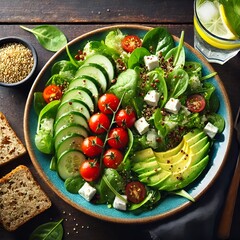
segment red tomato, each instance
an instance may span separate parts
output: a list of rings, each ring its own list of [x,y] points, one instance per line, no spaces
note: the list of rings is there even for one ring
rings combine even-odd
[[[124,108],[126,109],[122,109],[117,112],[115,118],[115,120],[118,126],[126,128],[131,128],[134,124],[136,120],[136,115],[133,109],[134,108],[128,107]]]
[[[108,137],[108,144],[113,148],[118,149],[122,149],[126,147],[128,143],[129,139],[127,130],[123,129],[125,128],[118,127],[116,128],[112,128],[114,129],[110,130]]]
[[[122,161],[123,159],[123,154],[118,149],[114,149],[113,148],[109,149],[104,153],[103,160],[105,166],[111,168],[116,169]]]
[[[188,110],[195,113],[203,111],[206,105],[206,103],[205,99],[202,95],[198,94],[196,94],[189,96],[187,99],[186,105],[187,105]]]
[[[93,159],[84,161],[80,167],[79,171],[82,178],[86,180],[87,181],[94,181],[99,177],[100,173],[100,167],[99,163],[95,160],[91,160]]]
[[[82,152],[87,156],[92,158],[97,156],[100,155],[103,149],[103,142],[99,137],[95,136],[90,136],[86,138],[85,138],[83,142],[82,143]]]
[[[50,85],[46,87],[43,92],[43,96],[44,100],[48,103],[54,100],[58,100],[61,99],[62,95],[62,92],[60,87],[56,85]]]
[[[115,95],[110,93],[106,93],[100,97],[98,101],[98,107],[100,111],[106,114],[113,114],[113,112],[117,110],[118,107],[120,102],[119,98]]]
[[[128,200],[133,203],[139,203],[143,201],[145,199],[146,195],[146,190],[145,185],[138,181],[134,181],[129,183],[128,183],[125,190],[126,195]]]
[[[92,131],[97,134],[101,134],[107,131],[110,125],[110,121],[108,117],[108,116],[103,113],[97,113],[93,115],[92,115],[89,120],[89,126]]]
[[[126,36],[122,39],[121,44],[122,48],[127,52],[131,52],[130,53],[134,51],[137,47],[141,47],[142,46],[142,42],[141,40],[138,36],[132,35],[128,35]]]

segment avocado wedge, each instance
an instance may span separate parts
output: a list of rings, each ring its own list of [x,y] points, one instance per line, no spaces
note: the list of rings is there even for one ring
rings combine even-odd
[[[209,139],[204,132],[198,129],[195,129],[185,135],[179,145],[172,149],[164,152],[155,152],[151,149],[146,149],[136,153],[133,159],[132,164],[132,168],[138,175],[139,180],[147,185],[160,190],[171,191],[177,190],[182,188],[186,186],[195,180],[201,173],[205,168],[209,160],[208,151],[209,153],[210,145]]]

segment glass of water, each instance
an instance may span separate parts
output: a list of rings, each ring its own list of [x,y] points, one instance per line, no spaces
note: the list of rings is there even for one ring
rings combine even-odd
[[[231,26],[227,18],[227,15],[225,11],[224,6],[220,4],[218,0],[194,0],[194,46],[209,62],[223,64],[233,57],[237,55],[240,50],[240,39],[238,35]]]

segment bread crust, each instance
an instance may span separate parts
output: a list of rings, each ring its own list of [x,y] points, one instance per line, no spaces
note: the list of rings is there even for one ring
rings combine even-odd
[[[6,163],[23,155],[26,153],[26,148],[18,137],[15,132],[10,125],[5,115],[1,112],[0,113],[0,166]]]
[[[51,205],[51,201],[35,180],[32,174],[28,168],[24,165],[20,165],[14,169],[0,179],[0,221],[4,228],[9,231],[13,231],[37,215],[48,209]]]

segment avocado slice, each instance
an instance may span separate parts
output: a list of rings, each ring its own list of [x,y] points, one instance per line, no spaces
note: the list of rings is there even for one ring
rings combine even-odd
[[[146,149],[139,152],[135,154],[133,162],[133,169],[138,175],[139,180],[147,185],[160,190],[171,191],[177,190],[188,185],[198,177],[206,166],[209,159],[208,153],[210,148],[210,144],[209,139],[204,132],[198,129],[194,130],[184,135],[183,139],[179,145],[172,149],[165,152],[155,152],[150,149]]]

